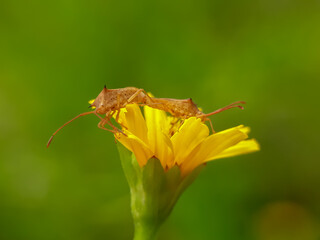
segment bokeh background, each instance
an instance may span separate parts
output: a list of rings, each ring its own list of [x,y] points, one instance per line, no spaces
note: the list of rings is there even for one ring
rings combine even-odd
[[[191,97],[206,113],[237,100],[248,101],[244,111],[233,109],[212,117],[216,131],[242,124],[251,126],[251,135],[261,143],[262,151],[253,154],[210,162],[194,183],[182,196],[169,219],[161,229],[159,239],[191,240],[195,239],[246,240],[320,240],[320,178],[319,137],[320,15],[320,1],[278,0],[238,0],[116,1],[93,0],[23,1],[0,0],[0,240],[73,240],[132,239],[133,230],[129,202],[129,190],[121,167],[113,135],[97,128],[98,118],[89,115],[74,122],[57,135],[50,148],[46,149],[45,145],[52,132],[65,122],[79,113],[87,111],[88,101],[96,96],[105,84],[110,88],[133,86],[146,89],[158,97],[181,98]]]

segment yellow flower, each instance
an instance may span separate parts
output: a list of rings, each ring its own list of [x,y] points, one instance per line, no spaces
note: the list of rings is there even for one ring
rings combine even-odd
[[[169,116],[163,111],[151,108],[147,106],[144,107],[144,117],[138,105],[131,104],[121,110],[119,116],[119,122],[122,126],[122,130],[126,135],[119,133],[115,135],[116,139],[135,155],[140,167],[144,166],[150,158],[154,157],[159,159],[163,168],[167,170],[177,165],[180,169],[182,176],[185,176],[191,172],[200,165],[212,160],[253,152],[259,150],[259,145],[254,139],[246,140],[248,138],[249,128],[242,125],[209,135],[209,128],[198,118],[192,117],[183,121],[179,119]]]

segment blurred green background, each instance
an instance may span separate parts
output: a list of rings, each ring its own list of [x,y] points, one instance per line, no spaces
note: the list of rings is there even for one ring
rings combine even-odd
[[[96,96],[105,84],[110,88],[133,86],[146,89],[158,97],[185,98],[191,97],[207,113],[237,100],[247,100],[245,111],[231,110],[212,117],[215,129],[220,130],[241,124],[252,126],[251,136],[257,138],[263,148],[259,153],[210,162],[197,180],[182,196],[169,219],[161,229],[159,239],[178,240],[208,239],[231,240],[320,240],[320,212],[319,109],[318,99],[320,87],[320,1],[261,0],[225,1],[220,0],[176,1],[110,1],[94,0],[22,1],[0,0],[0,240],[73,240],[132,239],[133,230],[129,202],[129,189],[122,170],[113,136],[97,127],[98,119],[93,116],[83,117],[60,132],[48,150],[45,145],[52,132],[65,122],[81,112],[87,111],[88,101]]]

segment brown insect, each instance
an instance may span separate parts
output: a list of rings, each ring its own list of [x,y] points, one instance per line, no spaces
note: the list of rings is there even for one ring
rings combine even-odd
[[[54,136],[64,127],[76,119],[85,115],[94,114],[100,118],[100,122],[98,123],[98,127],[105,130],[115,133],[119,132],[124,133],[112,124],[110,120],[113,115],[117,112],[116,121],[118,122],[119,115],[120,111],[116,111],[124,107],[128,104],[132,103],[136,103],[140,105],[145,105],[154,101],[147,94],[143,89],[139,89],[134,87],[129,87],[117,89],[107,89],[105,85],[103,89],[100,93],[89,107],[96,109],[93,111],[82,113],[70,120],[64,124],[54,132],[47,143],[48,148]],[[113,128],[109,129],[104,126],[107,124]],[[106,115],[103,119],[99,114]]]
[[[186,119],[192,117],[200,118],[203,122],[208,121],[210,122],[210,125],[213,132],[214,132],[211,120],[212,119],[208,118],[208,117],[226,110],[229,109],[237,107],[241,109],[244,107],[238,104],[245,104],[245,102],[243,101],[238,101],[228,105],[213,112],[206,114],[202,112],[192,100],[191,98],[187,99],[180,99],[158,98],[152,98],[152,102],[149,102],[147,105],[150,107],[158,109],[163,110],[170,113],[172,116],[177,117],[182,119]]]
[[[114,126],[110,120],[113,115],[117,112],[115,120],[118,122],[120,109],[126,107],[127,104],[135,103],[141,106],[147,105],[147,106],[168,112],[175,117],[180,118],[183,120],[191,117],[195,117],[199,118],[203,121],[209,121],[213,132],[214,132],[211,121],[208,117],[228,109],[236,107],[243,108],[240,104],[246,104],[242,101],[235,102],[227,106],[210,113],[206,114],[202,112],[192,100],[191,98],[182,100],[176,99],[150,97],[144,90],[133,87],[129,87],[117,89],[107,89],[106,85],[94,101],[89,107],[96,109],[93,111],[82,113],[65,123],[53,133],[48,142],[47,145],[48,148],[54,136],[64,127],[76,119],[85,115],[94,114],[100,118],[98,125],[99,128],[115,133],[121,132],[120,133],[124,134],[121,130]],[[107,124],[113,129],[109,129],[104,126]],[[103,119],[99,114],[106,115]]]

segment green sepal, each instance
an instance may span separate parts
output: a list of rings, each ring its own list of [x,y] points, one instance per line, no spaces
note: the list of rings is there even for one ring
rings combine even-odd
[[[175,166],[167,171],[164,170],[159,160],[155,158],[151,158],[144,167],[140,167],[133,153],[128,150],[121,144],[117,144],[123,169],[130,188],[131,196],[131,206],[132,214],[135,226],[135,240],[153,239],[160,225],[166,220],[183,191],[193,182],[203,166],[198,167],[190,174],[182,178],[179,167]]]

